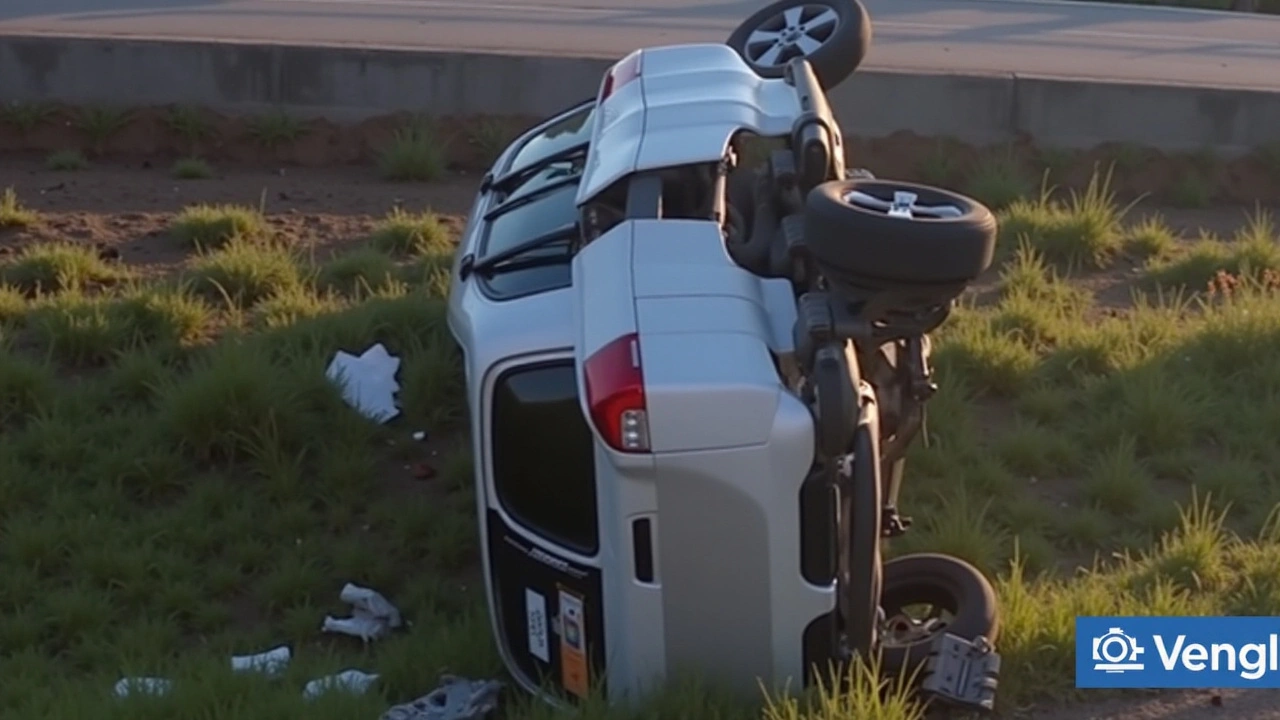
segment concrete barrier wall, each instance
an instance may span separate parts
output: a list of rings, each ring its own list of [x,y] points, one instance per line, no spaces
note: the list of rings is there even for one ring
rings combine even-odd
[[[0,101],[54,100],[71,103],[105,102],[126,105],[197,104],[228,112],[257,112],[270,107],[344,122],[400,110],[450,114],[547,114],[595,93],[608,59],[444,53],[427,51],[183,41],[127,40],[86,37],[0,36]],[[904,130],[926,135],[948,135],[972,143],[994,143],[1025,135],[1046,146],[1088,147],[1105,142],[1133,142],[1168,150],[1212,149],[1234,155],[1280,139],[1280,93],[1214,88],[1129,84],[1005,75],[921,74],[866,70],[832,92],[832,104],[849,134],[876,137]]]

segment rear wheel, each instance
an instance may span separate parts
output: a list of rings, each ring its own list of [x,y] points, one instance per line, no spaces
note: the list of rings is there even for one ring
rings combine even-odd
[[[994,590],[983,574],[971,564],[949,555],[921,553],[898,557],[883,565],[883,588],[880,603],[886,619],[878,639],[884,671],[897,672],[905,667],[909,674],[927,659],[933,641],[944,632],[969,640],[984,637],[993,644],[999,633],[998,607]]]
[[[853,73],[865,56],[871,41],[871,24],[864,8],[858,0],[778,0],[750,16],[730,35],[727,44],[738,52],[758,75],[768,78],[781,78],[788,61],[802,56],[810,63],[822,87],[829,89],[841,83]]]
[[[997,231],[996,220],[990,210],[977,201],[957,193],[924,185],[875,179],[832,181],[815,187],[806,198],[805,221],[805,243],[828,279],[838,281],[846,277],[889,285],[897,283],[923,285],[970,282],[987,269],[992,262]]]

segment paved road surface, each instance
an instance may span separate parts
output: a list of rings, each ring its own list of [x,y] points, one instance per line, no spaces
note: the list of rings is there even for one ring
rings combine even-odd
[[[761,0],[304,0],[0,0],[0,31],[350,44],[441,49],[612,56],[639,45],[722,40],[738,20],[765,3]],[[876,40],[866,65],[873,68],[965,72],[1016,72],[1039,75],[1258,88],[1280,90],[1280,17],[1067,2],[1036,2],[1025,0],[865,0],[875,22]]]

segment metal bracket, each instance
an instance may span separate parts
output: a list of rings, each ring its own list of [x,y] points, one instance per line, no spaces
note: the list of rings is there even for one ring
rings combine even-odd
[[[921,692],[945,703],[989,712],[993,710],[1000,666],[1000,657],[986,638],[981,636],[971,641],[949,633],[943,633],[933,641],[930,653],[922,671]]]

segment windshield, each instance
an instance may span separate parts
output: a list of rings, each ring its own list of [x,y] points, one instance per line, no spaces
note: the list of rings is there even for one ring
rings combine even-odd
[[[526,142],[517,152],[505,170],[504,174],[512,173],[533,165],[543,159],[589,140],[591,129],[591,118],[594,113],[595,104],[591,103],[549,126]]]

